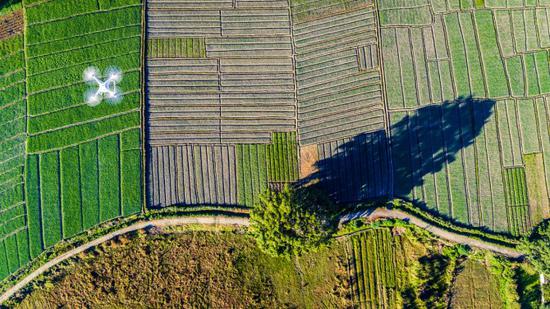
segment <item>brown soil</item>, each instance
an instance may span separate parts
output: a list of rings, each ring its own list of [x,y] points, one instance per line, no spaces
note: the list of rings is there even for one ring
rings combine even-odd
[[[23,13],[21,9],[12,13],[2,17],[0,17],[0,40],[2,40],[22,33],[24,24]]]
[[[311,175],[317,171],[316,163],[319,159],[317,145],[308,145],[306,146],[300,147],[300,178],[305,178]]]

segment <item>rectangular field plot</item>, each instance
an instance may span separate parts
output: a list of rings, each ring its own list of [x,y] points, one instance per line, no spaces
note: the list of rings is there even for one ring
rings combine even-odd
[[[151,1],[147,30],[151,41],[178,41],[183,37],[198,41],[198,51],[172,52],[168,49],[169,59],[153,59],[163,53],[150,53],[147,63],[148,73],[148,103],[149,115],[148,122],[150,143],[154,146],[179,145],[186,143],[270,143],[271,133],[277,131],[295,131],[296,106],[294,76],[290,30],[290,14],[287,5],[280,1],[237,1],[235,9],[232,2],[215,2],[181,1]],[[198,9],[190,11],[183,8]]]
[[[30,155],[27,159],[27,185],[26,196],[28,207],[29,230],[31,254],[34,258],[43,250],[63,239],[71,237],[99,223],[124,215],[139,213],[142,206],[141,157],[139,128],[56,151]]]
[[[283,184],[297,180],[298,175],[296,133],[274,133],[270,144],[205,145],[156,146],[152,148],[149,158],[150,162],[149,180],[149,197],[153,207],[161,207],[173,205],[188,206],[196,205],[239,206],[252,206],[257,199],[258,195],[268,188],[268,183]]]
[[[100,8],[96,0],[88,0],[66,3],[61,0],[53,0],[26,7],[27,37],[28,109],[29,116],[28,125],[28,150],[32,153],[39,153],[74,145],[130,128],[140,126],[140,67],[141,39],[140,35],[141,13],[141,5],[139,1],[133,0],[125,1],[123,6],[118,2],[100,2]],[[93,108],[86,104],[84,94],[91,87],[84,83],[82,75],[85,69],[91,66],[99,68],[102,74],[111,66],[119,68],[123,73],[123,77],[118,86],[124,94],[122,101],[114,105],[104,102]]]
[[[237,179],[235,146],[229,146],[188,145],[190,146],[171,146],[153,147],[149,156],[151,169],[149,177],[150,195],[152,206],[159,207],[174,205],[237,205]]]
[[[23,36],[19,34],[0,41],[0,101],[0,239],[1,243],[0,250],[0,279],[3,279],[26,264],[30,257],[26,217],[26,207],[24,193],[25,136],[25,119],[26,113],[25,102],[25,67],[23,45]],[[1,32],[0,37],[4,37]]]
[[[378,55],[377,40],[377,26],[376,17],[372,8],[361,8],[363,9],[343,11],[331,16],[294,24],[293,30],[296,53],[296,77],[298,98],[298,124],[301,145],[316,144],[344,138],[382,129],[384,120],[380,73],[377,65],[371,64],[368,70],[366,62],[358,61],[358,49],[369,46],[369,52]],[[365,49],[360,54],[366,55]]]
[[[402,301],[400,291],[404,281],[404,275],[406,259],[401,237],[392,235],[390,229],[383,228],[379,229],[368,230],[350,238],[350,253],[352,280],[352,289],[354,301],[356,304],[357,308],[397,308]]]
[[[327,0],[323,1],[301,0],[291,0],[291,9],[294,21],[295,24],[314,20],[341,13],[350,10],[358,10],[366,7],[370,7],[374,5],[374,1],[370,0]]]

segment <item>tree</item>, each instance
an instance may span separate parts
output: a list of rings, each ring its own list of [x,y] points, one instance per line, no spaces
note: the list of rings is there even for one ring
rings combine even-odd
[[[286,185],[281,192],[267,191],[259,196],[259,201],[251,212],[250,219],[251,224],[250,229],[251,233],[263,251],[273,256],[283,256],[289,258],[294,255],[300,255],[310,251],[314,251],[329,241],[333,228],[330,211],[332,203],[321,192],[311,188],[291,189]]]
[[[533,231],[529,238],[525,238],[518,248],[525,253],[527,258],[534,266],[540,274],[541,291],[544,291],[545,277],[550,276],[550,220],[547,219],[538,225]],[[544,292],[542,293],[542,302],[544,305]]]

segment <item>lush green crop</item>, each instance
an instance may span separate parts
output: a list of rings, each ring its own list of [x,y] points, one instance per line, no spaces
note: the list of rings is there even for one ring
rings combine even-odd
[[[41,200],[40,205],[42,205],[42,221],[45,247],[48,247],[58,242],[62,237],[62,229],[60,197],[59,166],[59,154],[56,152],[42,154],[39,159],[40,187],[40,192]]]
[[[120,163],[119,140],[118,136],[110,136],[99,140],[98,146],[99,178],[99,185],[100,215],[101,221],[112,219],[120,215],[120,180],[119,176],[120,170]]]
[[[99,213],[99,186],[97,140],[79,145],[80,174],[85,177],[81,177],[81,188],[82,196],[87,197],[82,200],[81,209],[82,207],[83,228],[87,229],[99,223],[100,222]]]
[[[55,0],[51,1],[48,1],[40,5],[29,7],[26,8],[25,12],[27,16],[28,20],[32,21],[31,25],[35,23],[40,23],[73,15],[89,13],[98,10],[97,0]]]
[[[124,129],[134,127],[139,127],[140,123],[140,115],[139,111],[135,111],[99,121],[62,129],[48,133],[29,137],[28,144],[28,152],[39,152],[76,144],[102,136],[111,133],[124,130]]]
[[[81,184],[80,183],[81,176],[79,166],[79,152],[78,147],[72,147],[62,150],[60,153],[60,162],[61,176],[60,180],[61,184],[61,201],[63,212],[63,229],[64,227],[63,236],[66,237],[70,237],[76,234],[82,230],[81,194],[80,191]]]
[[[28,211],[28,226],[29,232],[30,252],[32,259],[42,252],[43,248],[42,219],[41,209],[40,188],[39,155],[31,155],[27,157],[26,169],[27,173],[26,178],[26,200]]]

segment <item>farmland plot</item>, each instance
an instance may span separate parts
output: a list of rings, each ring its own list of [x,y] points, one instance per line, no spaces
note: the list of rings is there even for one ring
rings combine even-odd
[[[29,245],[26,219],[25,221],[26,207],[24,196],[25,129],[25,64],[23,48],[23,35],[19,33],[0,40],[0,84],[0,145],[0,279],[4,278],[25,264],[29,259]]]
[[[450,306],[453,308],[470,308],[474,307],[485,308],[501,308],[505,307],[501,294],[499,292],[500,286],[496,275],[491,273],[490,266],[485,265],[485,261],[468,260],[464,263],[462,271],[457,275],[451,291],[451,297]]]
[[[296,81],[297,87],[299,140],[302,145],[317,144],[354,136],[366,132],[381,130],[384,126],[384,114],[378,58],[377,18],[373,7],[354,6],[346,10],[334,9],[334,14],[321,14],[314,19],[310,16],[305,21],[296,14],[293,20],[293,31],[296,55]],[[295,6],[309,4],[314,6],[315,1],[296,1]],[[326,9],[330,10],[331,4],[326,2]]]
[[[548,109],[547,103],[550,87],[548,54],[549,32],[548,6],[540,1],[528,6],[521,1],[487,1],[478,3],[473,1],[431,1],[433,17],[429,23],[422,23],[424,14],[414,11],[427,5],[424,1],[399,1],[381,2],[380,13],[391,6],[392,18],[381,20],[381,43],[387,102],[390,118],[394,194],[422,201],[430,208],[459,222],[519,235],[528,232],[535,222],[548,215],[548,170],[543,163],[549,160]],[[464,104],[464,100],[473,100],[476,104]],[[545,177],[535,182],[535,174]]]
[[[220,206],[237,205],[251,206],[259,193],[268,188],[269,183],[285,183],[297,180],[296,100],[290,13],[287,1],[202,1],[180,0],[174,1],[148,0],[147,29],[149,44],[147,59],[147,93],[149,157],[148,183],[150,204],[154,207],[207,204]]]
[[[45,249],[63,239],[71,237],[99,223],[121,216],[140,212],[142,203],[140,109],[141,49],[141,2],[136,0],[114,1],[95,0],[75,1],[52,0],[39,2],[25,1],[26,31],[27,36],[25,41],[28,97],[27,108],[28,117],[27,128],[26,190],[31,257],[35,257]],[[123,72],[123,78],[117,85],[123,92],[123,98],[118,104],[102,103],[94,107],[86,104],[84,94],[89,87],[83,80],[83,71],[90,66],[95,66],[102,72],[113,65]]]

